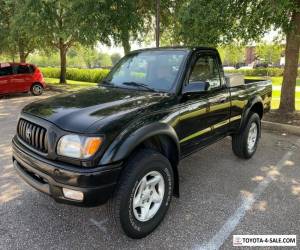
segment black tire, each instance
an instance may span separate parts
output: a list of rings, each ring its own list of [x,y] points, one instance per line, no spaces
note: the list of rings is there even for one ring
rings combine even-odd
[[[259,115],[256,113],[251,112],[248,117],[249,117],[247,122],[241,130],[239,134],[236,134],[232,135],[232,147],[234,154],[240,158],[247,159],[251,158],[254,154],[256,151],[258,143],[260,138],[261,130],[261,121]],[[251,126],[254,122],[255,123],[257,127],[257,137],[254,145],[251,151],[250,149],[249,151],[248,142],[249,133]]]
[[[42,95],[43,91],[43,86],[39,83],[34,83],[31,88],[30,91],[32,94],[32,95],[37,96]]]
[[[121,176],[120,180],[111,200],[109,202],[109,214],[118,229],[122,229],[128,237],[137,239],[145,237],[153,231],[162,221],[169,207],[173,193],[174,181],[174,177],[172,167],[168,159],[161,154],[151,149],[143,149],[136,152],[129,159]],[[164,181],[165,189],[161,204],[154,216],[147,221],[140,221],[135,217],[133,209],[133,199],[137,188],[142,178],[152,171],[156,171],[160,173]]]

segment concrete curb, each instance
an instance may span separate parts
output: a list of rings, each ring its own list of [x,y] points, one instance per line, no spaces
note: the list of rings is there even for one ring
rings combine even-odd
[[[291,125],[278,123],[266,121],[262,121],[262,128],[268,130],[282,132],[292,134],[299,136],[300,136],[300,128],[299,126],[295,126]]]

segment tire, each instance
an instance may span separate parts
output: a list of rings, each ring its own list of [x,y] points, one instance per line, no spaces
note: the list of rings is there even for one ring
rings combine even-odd
[[[232,147],[234,154],[240,158],[247,159],[251,158],[254,154],[255,154],[260,137],[261,131],[261,121],[259,115],[256,113],[250,112],[248,120],[244,127],[241,130],[239,134],[236,134],[232,136]],[[255,134],[255,126],[256,128],[256,137]],[[250,136],[252,136],[251,138],[250,140]]]
[[[31,88],[30,93],[31,91],[32,95],[37,96],[42,95],[43,91],[43,86],[39,83],[34,83]]]
[[[137,239],[145,237],[153,231],[162,221],[169,207],[173,193],[174,183],[174,177],[172,167],[168,159],[161,154],[151,149],[143,149],[138,151],[131,157],[129,159],[121,176],[120,180],[111,200],[109,202],[109,214],[118,230],[122,229],[123,231],[128,237]],[[159,183],[155,184],[156,196],[149,191],[148,186],[143,186],[146,175],[148,179],[146,183],[160,179]],[[151,203],[148,214],[144,212],[149,203]],[[134,204],[141,204],[146,208],[142,208]],[[162,192],[162,181],[164,184],[164,192]],[[145,191],[141,192],[142,187],[145,187]],[[138,197],[143,197],[142,194],[144,194],[144,198],[138,199]],[[146,200],[146,204],[142,204],[145,200]],[[159,200],[157,194],[159,194],[160,198]],[[148,194],[150,198],[147,199]],[[140,200],[139,203],[135,201]]]

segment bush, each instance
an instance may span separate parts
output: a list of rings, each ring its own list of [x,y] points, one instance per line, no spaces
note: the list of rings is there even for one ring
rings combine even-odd
[[[83,69],[71,68],[67,68],[66,78],[69,80],[79,81],[88,82],[99,83],[108,74],[109,70],[105,69]],[[60,76],[60,68],[53,68],[47,67],[45,68],[40,68],[45,78],[59,78]]]
[[[224,72],[229,73],[241,73],[245,75],[246,76],[269,76],[274,77],[283,76],[283,68],[256,68],[252,69],[245,69],[227,70]],[[298,77],[300,77],[300,70],[298,67]]]

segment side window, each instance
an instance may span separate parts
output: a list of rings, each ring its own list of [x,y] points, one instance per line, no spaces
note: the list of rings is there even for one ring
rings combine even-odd
[[[33,65],[30,65],[29,68],[29,70],[31,74],[34,73],[35,69]]]
[[[203,82],[208,82],[210,86],[209,89],[215,89],[220,87],[221,85],[221,80],[217,62],[215,58],[211,55],[202,55],[200,56],[199,56],[192,69],[192,71],[189,78],[189,83],[194,82],[202,81]]]
[[[0,68],[0,76],[5,76],[12,75],[12,67],[10,66],[6,66],[8,67],[4,67]]]
[[[30,73],[30,68],[27,66],[23,65],[20,65],[16,66],[16,73],[19,74],[30,74],[31,72]]]

